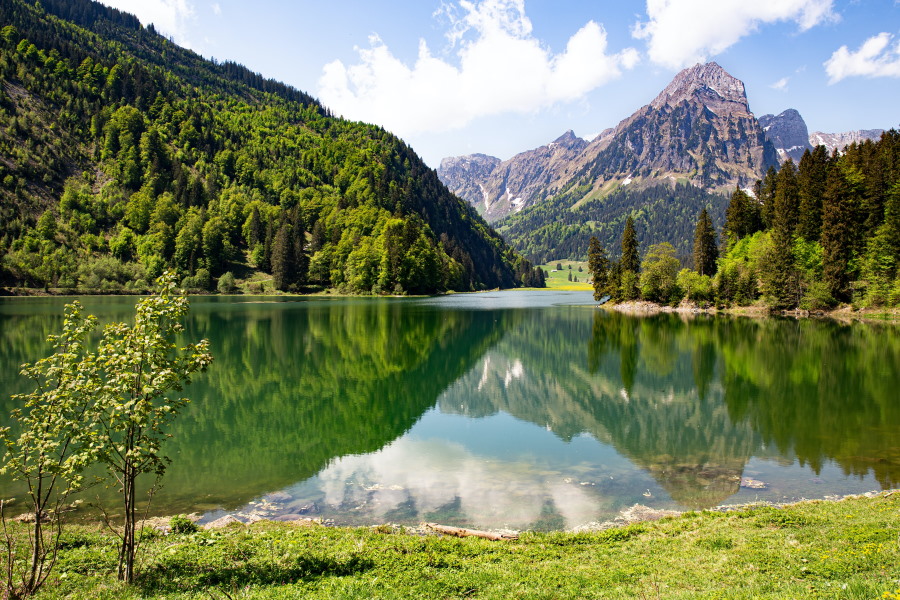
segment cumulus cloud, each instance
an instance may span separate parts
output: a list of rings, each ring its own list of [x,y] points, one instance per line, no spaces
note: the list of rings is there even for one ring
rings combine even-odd
[[[158,32],[168,36],[172,36],[180,44],[188,46],[187,25],[189,20],[195,16],[195,10],[192,3],[187,0],[100,0],[104,4],[132,14],[138,17],[145,26],[152,23]]]
[[[836,20],[837,16],[833,10],[833,0],[712,0],[647,0],[647,22],[637,22],[632,32],[635,38],[647,40],[649,58],[655,63],[675,69],[706,61],[710,57],[722,53],[745,36],[756,31],[762,25],[780,22],[795,22],[800,31],[805,31],[821,23]]]
[[[638,61],[638,52],[631,48],[609,55],[606,32],[600,24],[591,20],[569,38],[565,51],[554,54],[532,35],[532,25],[525,13],[523,0],[460,0],[459,4],[447,7],[441,12],[451,20],[448,32],[451,59],[435,57],[424,40],[420,41],[417,59],[410,65],[397,58],[378,36],[371,36],[368,48],[358,49],[359,62],[348,66],[338,60],[325,65],[319,84],[319,95],[325,104],[346,117],[378,123],[403,136],[426,132],[442,132],[464,127],[476,118],[510,112],[530,113],[557,103],[579,100],[592,90],[621,75],[622,70],[632,68]]]
[[[893,36],[885,31],[868,39],[856,51],[851,52],[846,45],[841,47],[833,53],[829,60],[824,63],[825,70],[829,77],[829,83],[835,83],[847,77],[855,76],[878,77],[900,77],[900,42],[892,44]]]
[[[788,89],[789,77],[784,77],[769,86],[772,88],[779,91],[787,91]]]

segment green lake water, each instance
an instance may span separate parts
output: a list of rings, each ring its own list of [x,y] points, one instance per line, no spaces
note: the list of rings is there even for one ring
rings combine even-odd
[[[156,514],[200,512],[206,521],[230,513],[242,519],[320,517],[342,524],[439,522],[477,527],[528,529],[568,529],[608,519],[636,502],[656,508],[701,509],[723,504],[817,498],[896,487],[900,481],[900,330],[896,325],[844,324],[830,321],[663,315],[638,318],[596,309],[588,293],[512,291],[413,299],[298,299],[193,297],[186,335],[210,340],[215,363],[186,390],[193,401],[174,423],[166,450],[173,461],[150,508]],[[17,366],[47,354],[46,336],[61,329],[63,298],[0,299],[2,415],[10,413],[10,394],[29,389]],[[87,297],[82,303],[103,321],[129,318],[135,298]],[[85,494],[86,499],[114,507],[114,490],[96,487]],[[0,479],[4,498],[21,492],[20,484]]]

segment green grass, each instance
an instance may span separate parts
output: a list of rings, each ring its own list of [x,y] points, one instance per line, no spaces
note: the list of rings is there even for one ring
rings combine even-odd
[[[588,291],[592,290],[592,286],[588,282],[590,275],[587,270],[587,262],[564,260],[559,260],[542,265],[538,265],[546,272],[546,283],[547,289],[562,291]],[[570,272],[573,276],[578,278],[579,282],[572,282],[568,281],[568,276]],[[562,270],[556,270],[558,264],[562,266]],[[581,272],[577,271],[579,267],[583,268]],[[571,272],[569,269],[571,265]]]
[[[809,502],[782,508],[758,508],[726,513],[703,512],[594,533],[524,533],[518,541],[498,542],[396,533],[386,527],[359,529],[297,526],[267,522],[217,531],[153,536],[146,540],[138,584],[128,589],[115,582],[116,541],[109,535],[86,527],[70,527],[64,537],[65,548],[52,581],[38,598],[165,599],[400,598],[512,598],[535,599],[590,598],[731,598],[842,598],[861,599],[896,598],[900,592],[900,492],[871,498],[855,498],[837,502]]]

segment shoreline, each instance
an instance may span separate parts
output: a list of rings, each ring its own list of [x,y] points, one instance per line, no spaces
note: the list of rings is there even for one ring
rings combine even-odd
[[[822,498],[805,498],[781,502],[764,500],[732,504],[723,504],[703,509],[658,509],[637,503],[619,511],[617,515],[603,521],[593,521],[562,530],[553,530],[554,533],[565,535],[598,532],[671,518],[677,518],[696,513],[728,513],[758,509],[784,509],[810,504],[837,503],[849,500],[885,498],[900,493],[900,487],[859,493],[839,495],[828,495]],[[324,527],[336,529],[367,529],[412,535],[442,535],[431,527],[432,523],[420,522],[414,525],[395,523],[376,523],[365,525],[337,525],[332,519],[300,516],[288,519],[228,514],[206,523],[200,523],[203,516],[197,513],[150,517],[139,522],[138,527],[151,528],[162,534],[168,534],[171,530],[169,523],[174,517],[184,517],[195,523],[198,528],[209,531],[232,527],[246,527],[259,523],[287,524],[305,527]],[[478,527],[487,532],[503,535],[516,535],[535,532],[529,529],[515,529],[500,527]],[[85,522],[78,525],[89,526],[93,523]],[[22,515],[18,515],[14,520],[22,520]],[[98,521],[95,525],[103,525]]]
[[[762,305],[743,306],[720,309],[714,306],[703,307],[693,302],[682,301],[678,306],[670,306],[641,300],[612,304],[598,305],[598,308],[612,310],[625,314],[646,316],[663,313],[685,315],[720,315],[741,316],[757,318],[774,317],[825,319],[847,322],[859,321],[870,322],[893,322],[900,321],[900,307],[867,308],[855,309],[849,305],[843,305],[828,311],[809,311],[798,309],[777,311]]]

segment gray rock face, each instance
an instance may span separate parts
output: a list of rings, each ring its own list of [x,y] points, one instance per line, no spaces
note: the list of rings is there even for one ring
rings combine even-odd
[[[824,145],[830,154],[834,150],[842,151],[841,150],[853,143],[859,143],[868,140],[877,141],[885,131],[882,129],[868,129],[839,133],[831,133],[815,132],[809,135],[809,143],[813,146]]]
[[[684,102],[699,101],[717,115],[732,114],[749,114],[749,110],[744,83],[729,74],[715,62],[698,64],[679,73],[672,81],[649,105],[653,109],[659,110],[666,106],[673,108]]]
[[[774,145],[778,153],[779,158],[782,163],[789,157],[797,164],[800,160],[805,150],[814,148],[810,143],[810,138],[807,126],[799,112],[794,109],[788,109],[776,116],[771,114],[760,116],[759,121],[765,132],[766,136]]]
[[[570,131],[548,145],[519,154],[488,169],[456,168],[471,156],[443,160],[437,175],[453,190],[474,204],[487,220],[492,222],[553,196],[577,183],[591,188],[587,195],[600,196],[620,185],[644,185],[681,180],[711,190],[731,190],[735,185],[748,186],[763,175],[769,166],[777,164],[777,153],[749,108],[743,83],[729,74],[716,63],[707,63],[682,70],[652,102],[590,142],[578,138]]]
[[[439,178],[447,187],[450,191],[477,207],[485,203],[485,192],[483,184],[488,181],[495,168],[502,162],[499,158],[482,154],[474,154],[458,157],[449,157],[442,159],[437,172]]]

